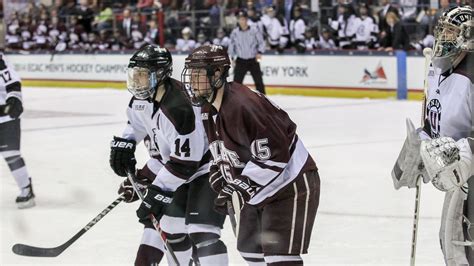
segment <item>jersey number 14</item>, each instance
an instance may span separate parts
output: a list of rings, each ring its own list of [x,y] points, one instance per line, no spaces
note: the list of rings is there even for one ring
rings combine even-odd
[[[190,157],[190,153],[189,138],[188,140],[187,138],[181,146],[181,139],[176,139],[175,142],[175,154],[179,157],[183,156],[182,155],[182,153],[184,157]]]

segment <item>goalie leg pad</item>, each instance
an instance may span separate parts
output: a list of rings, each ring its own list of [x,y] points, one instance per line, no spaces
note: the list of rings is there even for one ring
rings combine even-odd
[[[439,233],[440,241],[446,265],[468,265],[466,257],[465,247],[456,243],[465,241],[463,230],[463,213],[465,194],[460,188],[455,189],[455,190],[447,192],[445,197],[442,216],[440,232]]]

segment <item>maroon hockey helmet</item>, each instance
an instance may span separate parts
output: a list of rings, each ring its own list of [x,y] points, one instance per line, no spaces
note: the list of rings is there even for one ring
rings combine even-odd
[[[227,52],[224,47],[217,45],[203,45],[193,50],[193,51],[185,60],[185,67],[183,70],[181,77],[185,94],[193,105],[200,106],[207,102],[212,103],[214,100],[216,95],[216,91],[225,84],[228,73],[231,63]],[[219,71],[219,75],[215,74]]]

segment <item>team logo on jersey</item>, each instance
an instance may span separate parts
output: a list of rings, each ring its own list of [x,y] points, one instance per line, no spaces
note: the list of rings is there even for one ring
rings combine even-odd
[[[366,67],[364,70],[364,74],[360,83],[368,84],[379,83],[386,83],[387,81],[387,77],[385,73],[384,69],[380,61],[379,63],[373,72],[369,71]]]
[[[133,106],[134,108],[134,110],[139,111],[144,111],[146,106],[143,104],[137,104]]]
[[[429,103],[427,107],[427,117],[429,121],[431,128],[431,136],[432,138],[436,138],[440,137],[440,129],[441,111],[442,109],[440,101],[437,99],[432,99]]]

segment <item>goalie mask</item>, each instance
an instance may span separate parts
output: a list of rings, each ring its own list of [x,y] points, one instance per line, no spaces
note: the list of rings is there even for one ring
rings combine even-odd
[[[466,52],[474,52],[474,33],[473,10],[470,6],[466,6],[462,7],[456,7],[447,11],[440,17],[434,30],[435,38],[432,61],[435,68],[438,73],[441,74],[453,69],[460,63],[465,56]]]
[[[153,98],[159,85],[166,79],[170,77],[172,72],[172,59],[171,55],[167,49],[152,45],[147,45],[139,49],[131,58],[127,70],[127,89],[132,93],[135,98],[142,100]]]
[[[214,45],[203,45],[193,51],[185,60],[185,67],[182,73],[181,77],[183,85],[183,89],[186,96],[191,103],[196,106],[201,106],[207,102],[212,103],[215,99],[217,90],[225,84],[230,66],[230,61],[226,50],[222,46]]]

